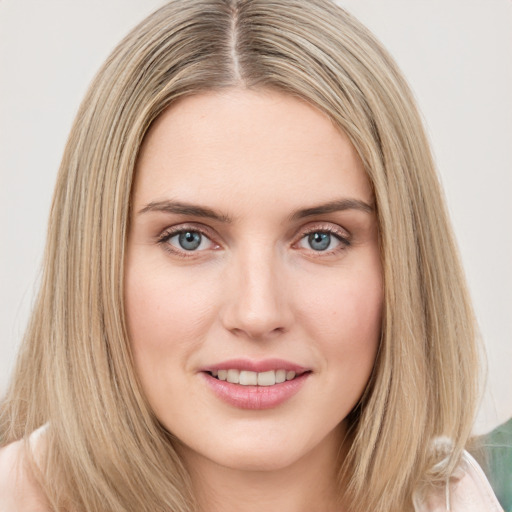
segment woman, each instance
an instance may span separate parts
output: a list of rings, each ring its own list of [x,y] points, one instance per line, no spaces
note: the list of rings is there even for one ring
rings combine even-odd
[[[144,21],[123,40],[97,75],[80,109],[65,151],[53,203],[41,289],[10,388],[1,408],[0,480],[5,509],[92,511],[277,510],[374,511],[455,509],[471,491],[475,510],[500,508],[464,453],[476,409],[478,365],[474,321],[427,141],[410,92],[392,60],[368,31],[344,11],[327,1],[266,1],[188,0],[171,2]]]

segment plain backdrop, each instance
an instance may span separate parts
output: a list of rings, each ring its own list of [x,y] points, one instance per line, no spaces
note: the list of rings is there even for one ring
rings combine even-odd
[[[476,428],[477,433],[487,431],[512,415],[512,94],[512,0],[346,0],[339,2],[370,28],[394,56],[411,85],[423,114],[440,172],[488,355],[488,385]],[[0,394],[5,390],[17,347],[25,327],[36,287],[44,244],[46,225],[54,182],[67,135],[81,99],[95,72],[122,36],[146,15],[165,2],[156,0],[0,0]]]

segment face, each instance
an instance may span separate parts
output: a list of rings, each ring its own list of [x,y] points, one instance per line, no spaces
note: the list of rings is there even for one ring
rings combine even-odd
[[[233,89],[223,93],[206,93],[182,100],[165,111],[152,127],[143,144],[136,169],[126,267],[126,310],[136,369],[145,394],[159,421],[181,441],[185,456],[235,469],[274,469],[288,466],[319,453],[336,453],[345,419],[365,390],[374,362],[380,335],[383,291],[377,229],[371,188],[361,162],[347,137],[322,113],[301,100],[276,92]]]

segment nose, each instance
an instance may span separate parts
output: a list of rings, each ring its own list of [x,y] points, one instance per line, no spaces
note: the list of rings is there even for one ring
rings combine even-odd
[[[222,321],[225,328],[235,335],[257,340],[263,340],[273,338],[280,334],[288,331],[293,321],[289,293],[290,284],[284,271],[283,264],[271,249],[263,250],[252,250],[248,248],[245,252],[235,257],[228,272],[229,276],[225,284],[226,297],[225,306],[222,313]]]

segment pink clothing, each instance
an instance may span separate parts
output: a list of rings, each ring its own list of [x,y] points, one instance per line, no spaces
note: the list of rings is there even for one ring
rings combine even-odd
[[[447,486],[430,493],[427,498],[420,503],[416,503],[415,512],[504,512],[496,497],[483,471],[473,457],[465,451],[460,466],[460,475],[451,479]]]

